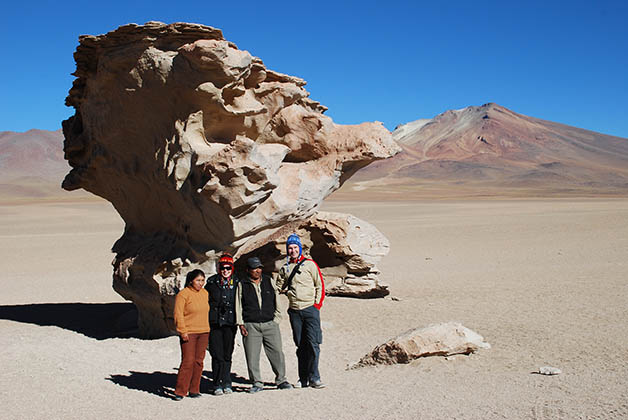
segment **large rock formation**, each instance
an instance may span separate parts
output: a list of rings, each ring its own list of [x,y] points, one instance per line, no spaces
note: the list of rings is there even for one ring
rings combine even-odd
[[[324,271],[333,276],[332,292],[369,295],[386,293],[377,281],[375,261],[387,252],[388,243],[374,227],[351,216],[316,214],[321,201],[359,169],[373,161],[392,156],[400,150],[382,123],[366,123],[356,126],[338,126],[323,114],[327,108],[310,99],[303,80],[267,69],[261,60],[224,39],[220,30],[196,24],[150,22],[141,26],[130,24],[102,36],[81,36],[75,55],[77,77],[65,102],[76,109],[75,115],[63,123],[65,157],[73,168],[62,184],[67,191],[83,188],[110,201],[127,224],[123,236],[114,244],[114,289],[138,307],[140,333],[153,338],[171,333],[173,297],[188,269],[199,267],[208,273],[215,272],[216,256],[225,250],[240,255],[262,252],[271,271],[279,258],[281,236],[275,231],[289,223],[289,230],[301,232]]]
[[[432,356],[446,356],[458,354],[469,354],[481,349],[490,348],[490,344],[484,341],[482,336],[456,322],[447,322],[449,323],[436,324],[408,331],[389,341],[376,347],[351,368],[371,365],[386,364],[408,363],[417,358]]]

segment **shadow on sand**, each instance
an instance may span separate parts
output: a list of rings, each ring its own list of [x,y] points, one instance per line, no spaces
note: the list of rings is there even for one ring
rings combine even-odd
[[[8,320],[45,326],[55,326],[82,334],[86,336],[100,340],[111,338],[126,338],[138,336],[137,321],[137,311],[134,305],[130,303],[45,303],[43,304],[8,305],[0,306],[0,319]]]
[[[7,305],[0,305],[0,319],[45,326],[54,326],[79,333],[98,340],[113,338],[125,338],[138,337],[137,320],[137,311],[134,305],[130,303],[46,303],[44,304]],[[128,375],[115,374],[105,379],[127,388],[147,392],[165,398],[173,398],[177,374],[156,371],[151,373],[145,372],[130,371]],[[234,392],[246,392],[249,387],[249,381],[245,378],[232,373],[231,376]],[[212,371],[204,371],[201,383],[201,393],[208,394],[213,391],[211,384]],[[264,383],[268,387],[274,387],[274,383]]]
[[[167,373],[158,371],[150,373],[144,372],[130,371],[128,375],[111,375],[107,380],[126,388],[150,393],[160,397],[172,399],[174,396],[174,389],[177,377],[177,373]],[[250,383],[244,378],[233,373],[231,375],[233,386],[232,388],[234,392],[243,392],[247,391],[249,386],[241,386]],[[213,392],[211,382],[212,372],[204,371],[201,381],[200,392],[203,394],[209,394]]]

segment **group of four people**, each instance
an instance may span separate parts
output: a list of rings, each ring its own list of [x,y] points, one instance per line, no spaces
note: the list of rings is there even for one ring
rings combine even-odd
[[[288,297],[289,307],[288,312],[294,340],[297,350],[299,380],[301,387],[323,388],[318,367],[322,335],[319,312],[325,295],[323,276],[318,266],[313,260],[304,258],[301,241],[296,234],[291,234],[286,241],[287,261],[280,269],[276,280],[262,272],[263,265],[258,257],[252,257],[247,260],[246,275],[241,280],[235,275],[233,258],[226,253],[218,260],[218,273],[206,279],[202,270],[193,270],[187,274],[185,286],[176,296],[174,313],[175,325],[180,337],[182,357],[175,390],[175,400],[180,400],[186,395],[193,398],[200,396],[200,382],[205,354],[205,350],[208,346],[212,361],[212,371],[215,396],[232,393],[231,376],[231,361],[237,328],[242,336],[249,377],[252,385],[247,392],[254,393],[264,390],[260,369],[260,355],[262,345],[275,375],[275,381],[279,389],[293,389],[287,379],[279,323],[280,318],[279,295],[284,294]]]

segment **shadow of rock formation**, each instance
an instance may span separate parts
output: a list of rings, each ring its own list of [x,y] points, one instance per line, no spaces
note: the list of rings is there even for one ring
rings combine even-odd
[[[137,319],[137,311],[134,305],[130,303],[45,303],[41,304],[10,305],[0,306],[0,319],[8,320],[45,326],[54,326],[73,331],[98,340],[113,338],[129,338],[138,336]]]

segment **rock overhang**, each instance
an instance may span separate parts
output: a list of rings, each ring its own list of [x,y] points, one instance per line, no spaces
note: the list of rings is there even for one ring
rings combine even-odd
[[[236,253],[254,239],[259,242],[290,222],[297,229],[312,225],[322,200],[342,185],[354,172],[375,160],[390,157],[400,150],[382,123],[365,123],[353,126],[339,126],[324,114],[326,108],[309,97],[304,80],[265,68],[263,61],[224,39],[220,30],[196,24],[150,22],[144,25],[126,25],[104,35],[81,37],[75,56],[77,78],[65,102],[76,109],[75,115],[63,123],[65,157],[73,168],[62,184],[66,190],[82,188],[110,201],[126,222],[125,233],[114,245],[114,288],[126,298],[135,301],[140,313],[140,327],[147,336],[165,335],[171,313],[161,297],[172,295],[184,270],[199,267],[213,273],[216,255],[225,250]],[[337,241],[348,232],[336,229]],[[362,267],[365,273],[375,274],[370,265]],[[345,256],[335,261],[359,261]]]

